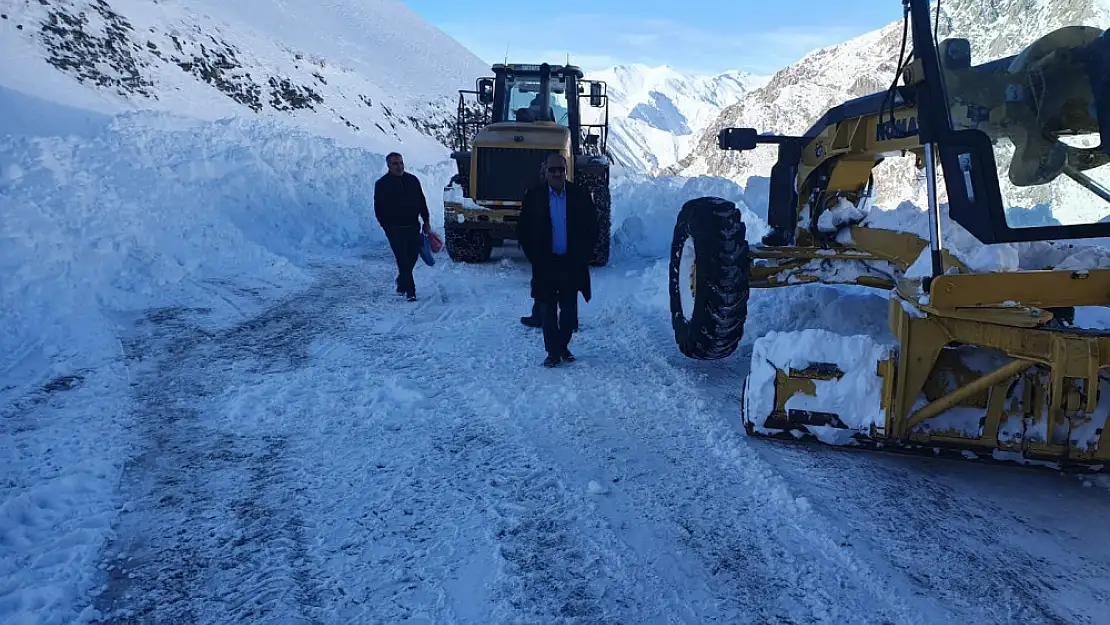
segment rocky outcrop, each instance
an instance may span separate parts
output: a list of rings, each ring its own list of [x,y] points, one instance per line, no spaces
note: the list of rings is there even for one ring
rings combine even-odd
[[[415,97],[405,93],[390,93],[348,68],[329,64],[328,59],[269,41],[264,55],[257,48],[258,34],[246,38],[241,30],[179,5],[160,12],[138,14],[131,5],[104,0],[22,0],[2,17],[18,23],[14,32],[34,48],[49,65],[87,87],[138,108],[176,109],[176,102],[198,99],[198,92],[210,88],[235,105],[259,114],[292,116],[305,115],[322,117],[322,121],[340,123],[354,133],[381,135],[403,142],[408,131],[426,135],[450,149],[457,102],[455,93]],[[379,87],[373,95],[356,89],[358,85]],[[459,76],[458,84],[468,85],[476,76]]]

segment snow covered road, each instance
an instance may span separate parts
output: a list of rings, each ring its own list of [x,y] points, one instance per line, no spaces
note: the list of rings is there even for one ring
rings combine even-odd
[[[1110,548],[1104,534],[1110,496],[1067,477],[964,463],[827,450],[747,440],[736,425],[739,389],[749,348],[726,362],[702,363],[684,359],[674,347],[667,316],[639,286],[659,282],[660,271],[595,270],[595,301],[581,306],[582,329],[571,345],[580,361],[551,371],[542,367],[542,337],[516,320],[529,309],[526,265],[514,262],[462,267],[446,261],[417,269],[418,303],[393,296],[392,263],[377,250],[365,259],[328,261],[313,286],[237,323],[218,328],[207,309],[151,311],[124,342],[131,369],[133,440],[113,442],[129,450],[113,540],[100,552],[98,588],[87,600],[106,622],[229,623],[661,623],[1099,623],[1110,596]],[[854,306],[861,319],[883,320],[885,301],[818,287],[793,304],[832,312],[782,321],[778,300],[753,300],[752,332],[781,323],[826,327]]]

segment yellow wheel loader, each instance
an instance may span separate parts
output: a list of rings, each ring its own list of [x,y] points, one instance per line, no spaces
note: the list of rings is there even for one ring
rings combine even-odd
[[[475,263],[490,261],[493,249],[508,239],[515,240],[521,201],[527,190],[543,181],[542,165],[550,153],[562,153],[568,164],[567,179],[584,187],[592,196],[599,214],[599,235],[592,261],[593,266],[607,265],[610,253],[611,221],[608,144],[608,103],[604,82],[585,80],[583,72],[576,65],[554,66],[543,64],[493,64],[493,76],[476,80],[476,90],[460,90],[452,156],[458,170],[444,190],[445,245],[453,261]],[[467,107],[466,95],[475,95],[481,107]],[[585,114],[592,109],[600,109],[593,116]],[[596,116],[596,122],[583,121]]]
[[[724,128],[718,137],[721,150],[752,150],[760,144],[776,144],[779,156],[771,172],[767,237],[749,247],[740,213],[732,203],[718,198],[697,198],[682,206],[674,231],[670,269],[671,320],[679,350],[690,358],[712,360],[732,355],[743,336],[750,289],[819,283],[875,287],[889,295],[889,333],[873,336],[846,317],[839,331],[768,332],[753,343],[750,367],[741,391],[741,419],[749,435],[820,441],[829,444],[1046,465],[1065,470],[1101,470],[1110,457],[1107,417],[1110,412],[1110,327],[1086,327],[1075,321],[1110,308],[1110,270],[1095,268],[974,270],[945,245],[944,219],[936,177],[940,171],[947,196],[947,217],[982,244],[979,253],[1032,242],[1110,237],[1110,219],[1103,219],[1110,192],[1083,171],[1110,163],[1110,30],[1072,25],[1044,35],[1016,55],[972,67],[970,42],[955,37],[936,44],[928,0],[904,0],[903,52],[890,90],[851,100],[829,110],[801,137],[763,134],[752,128]],[[916,168],[925,173],[928,229],[916,232],[881,227],[885,211],[860,209],[873,190],[873,169],[889,156],[914,155]],[[1033,225],[1003,199],[994,144],[1013,144],[1007,175],[1013,189],[1070,184],[1090,199],[1086,223]],[[1076,147],[1074,139],[1084,134],[1099,139],[1094,147]],[[912,30],[912,56],[906,59],[906,30]]]

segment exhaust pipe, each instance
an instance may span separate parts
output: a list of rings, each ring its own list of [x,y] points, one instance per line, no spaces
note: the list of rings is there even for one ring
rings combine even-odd
[[[549,64],[543,63],[540,67],[540,90],[542,106],[541,117],[542,121],[551,121],[548,117],[550,109],[551,93],[551,69]]]

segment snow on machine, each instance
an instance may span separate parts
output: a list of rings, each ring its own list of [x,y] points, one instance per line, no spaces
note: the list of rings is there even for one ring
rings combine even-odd
[[[698,198],[683,204],[674,229],[669,273],[672,321],[678,349],[689,358],[712,360],[732,355],[743,336],[750,289],[818,283],[872,287],[889,291],[889,335],[872,336],[845,317],[840,331],[771,332],[755,341],[741,397],[741,418],[749,435],[818,440],[827,443],[1044,464],[1066,469],[1099,470],[1110,458],[1107,416],[1110,411],[1110,326],[1085,328],[1082,322],[1110,309],[1110,269],[1085,266],[1019,268],[1016,264],[979,262],[1016,248],[1064,250],[1058,241],[1110,237],[1109,191],[1084,171],[1110,163],[1110,30],[1069,25],[1042,36],[1015,55],[972,67],[970,41],[955,37],[936,43],[928,0],[905,0],[905,24],[912,32],[912,60],[906,59],[906,30],[897,78],[888,90],[848,101],[827,111],[803,136],[765,135],[752,128],[724,128],[718,137],[721,150],[753,150],[760,144],[776,144],[779,156],[771,172],[768,220],[772,230],[758,245],[746,243],[746,228],[735,205],[719,198]],[[868,209],[875,169],[887,156],[912,154],[925,174],[927,205],[927,227],[899,229],[888,211]],[[1021,194],[1035,187],[1068,185],[1091,200],[1080,223],[1029,225],[1028,212],[1005,200],[997,169],[1008,164],[1007,194]],[[977,240],[974,252],[962,255],[945,245],[961,236]],[[1074,138],[1093,135],[1093,146],[1080,147]]]
[[[586,187],[598,209],[599,235],[591,265],[606,266],[610,254],[611,218],[609,185],[608,128],[608,104],[604,82],[585,80],[582,71],[573,65],[553,66],[540,64],[493,64],[494,77],[478,78],[475,90],[460,90],[452,156],[458,170],[444,190],[445,245],[454,262],[480,263],[490,261],[493,249],[508,239],[516,239],[516,226],[524,193],[542,180],[541,166],[550,153],[562,153],[570,167],[566,179]],[[602,110],[598,123],[583,122],[584,113],[592,108]],[[468,107],[465,94],[475,94],[481,107]],[[588,100],[589,108],[581,106],[581,100]]]

